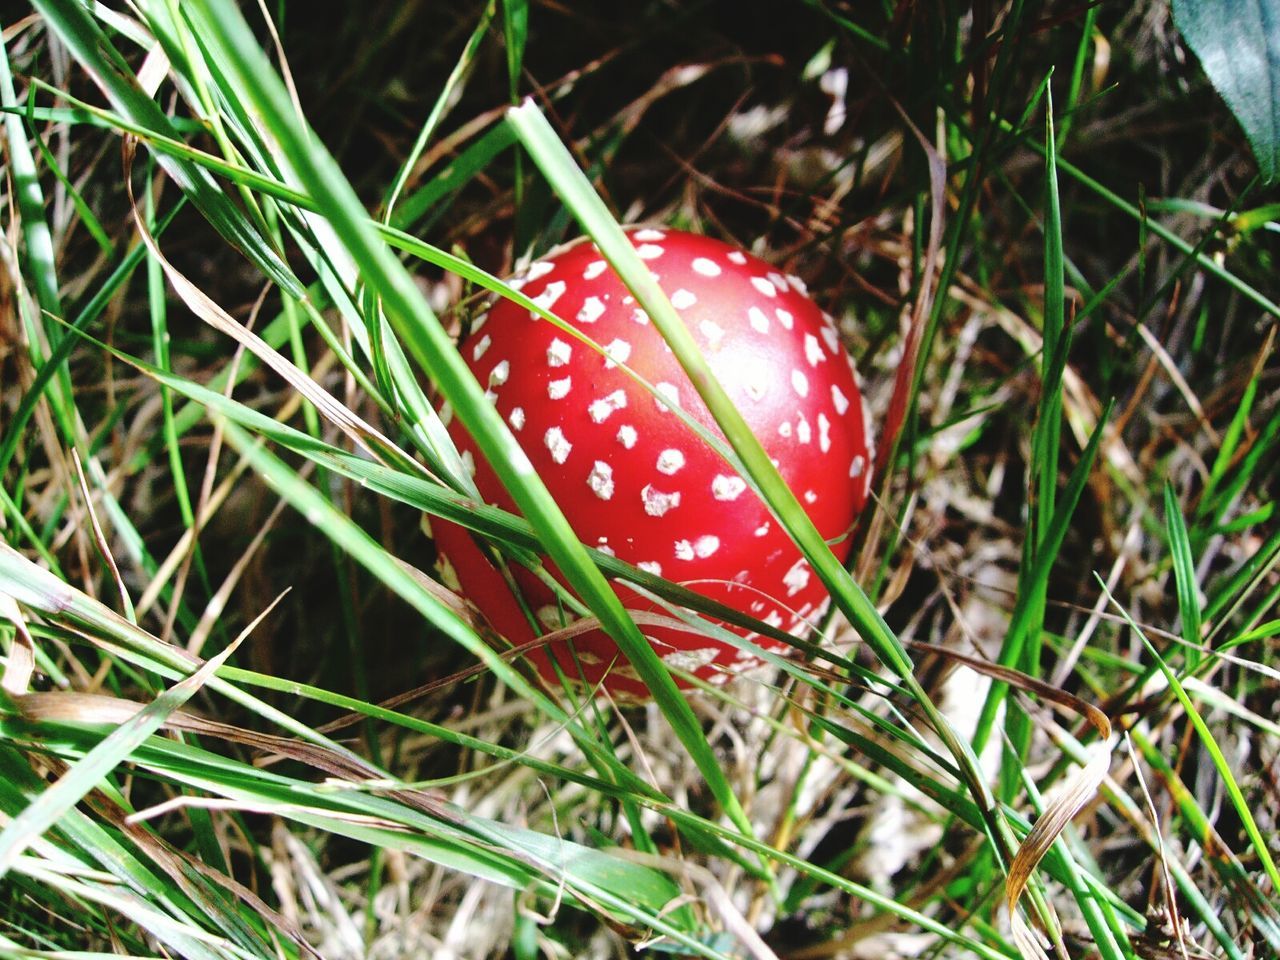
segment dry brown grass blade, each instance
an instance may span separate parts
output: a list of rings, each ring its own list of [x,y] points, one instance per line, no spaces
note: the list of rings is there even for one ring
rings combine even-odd
[[[968,667],[1001,682],[1073,711],[1086,718],[1099,734],[1099,742],[1090,749],[1090,760],[1069,777],[1056,797],[1047,807],[1019,846],[1009,866],[1005,882],[1005,902],[1010,918],[1012,937],[1021,955],[1028,960],[1045,960],[1046,955],[1038,934],[1030,928],[1016,908],[1036,867],[1077,813],[1093,799],[1109,768],[1112,727],[1107,715],[1095,705],[1024,673],[943,647],[921,642],[910,642],[912,649],[925,650]]]
[[[16,697],[26,693],[34,670],[34,641],[26,625],[25,620],[18,605],[13,598],[0,592],[0,619],[8,620],[15,626],[15,640],[11,644],[0,686],[8,693]]]
[[[910,403],[920,343],[934,299],[937,268],[943,237],[943,220],[945,209],[946,161],[913,122],[895,99],[894,105],[904,122],[915,135],[928,161],[930,184],[930,225],[920,286],[902,349],[902,357],[896,373],[891,401],[876,454],[876,463],[888,464]]]
[[[93,496],[88,484],[78,452],[73,449],[70,454],[76,473],[79,488],[90,523],[94,542],[99,554],[108,568],[122,604],[121,610],[129,612],[133,609],[126,586],[112,554],[105,534],[93,504]]]
[[[261,754],[259,765],[278,759],[294,760],[343,782],[386,782],[386,775],[370,765],[316,745],[289,738],[250,730],[178,710],[167,718],[162,729],[191,733],[244,746]],[[34,722],[67,723],[85,723],[99,725],[119,725],[131,719],[145,705],[136,701],[107,695],[69,692],[47,693],[41,692],[15,697],[16,702],[24,717]],[[460,820],[448,810],[442,798],[422,790],[388,789],[387,794],[422,812],[456,823]]]

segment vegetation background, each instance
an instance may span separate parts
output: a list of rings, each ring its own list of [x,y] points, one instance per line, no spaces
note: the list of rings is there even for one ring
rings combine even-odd
[[[711,957],[1280,957],[1280,769],[1277,473],[1276,236],[1274,85],[1239,83],[1238,70],[1280,62],[1271,3],[1178,2],[1182,37],[1166,2],[958,2],[406,3],[41,0],[0,20],[4,140],[0,244],[0,957],[610,957],[642,952]],[[516,560],[554,555],[584,602],[659,680],[666,670],[609,601],[597,563],[679,602],[676,588],[582,551],[536,480],[515,478],[525,520],[472,505],[432,409],[443,399],[498,443],[506,440],[449,343],[521,264],[585,229],[605,247],[627,222],[663,223],[728,239],[797,274],[840,323],[892,455],[856,537],[850,574],[822,567],[837,609],[771,676],[683,697],[659,682],[653,705],[625,706],[547,689],[482,628],[465,601],[433,582],[428,513],[463,521]],[[803,544],[803,522],[770,467],[731,451]],[[1210,86],[1186,39],[1218,70]]]

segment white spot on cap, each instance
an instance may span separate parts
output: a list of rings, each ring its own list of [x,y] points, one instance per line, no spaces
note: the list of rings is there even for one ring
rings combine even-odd
[[[636,252],[639,257],[644,260],[652,260],[662,256],[666,252],[664,248],[656,244],[650,243],[645,243],[636,248]]]
[[[829,452],[831,445],[830,429],[831,425],[830,421],[824,413],[817,414],[817,420],[819,435],[819,447],[822,453]]]
[[[500,386],[506,383],[510,374],[510,362],[504,359],[497,364],[490,373],[489,382],[490,386]]]
[[[840,345],[839,334],[835,327],[829,324],[824,324],[820,330],[820,334],[825,342],[829,350],[833,355],[838,354]]]
[[[659,230],[651,228],[644,228],[634,232],[632,235],[635,239],[642,241],[659,241],[665,239],[666,234]]]
[[[648,325],[650,321],[648,315],[643,309],[636,307],[632,313],[632,320],[640,325]]]
[[[635,565],[640,569],[656,576],[661,576],[662,572],[662,568],[660,563],[655,561],[640,561]]]
[[[763,620],[764,623],[772,627],[781,627],[783,623],[783,620],[780,614],[777,610],[772,610]]]
[[[718,345],[725,335],[725,330],[718,324],[711,320],[704,319],[699,322],[699,329],[707,340],[709,345],[714,348]]]
[[[849,407],[849,399],[841,390],[837,384],[832,384],[831,389],[832,401],[837,415],[843,416],[847,411]]]
[[[761,333],[768,333],[770,324],[768,317],[758,306],[753,306],[748,309],[748,318],[752,328]]]
[[[537,261],[532,264],[528,270],[525,277],[526,282],[532,282],[552,272],[555,268],[555,263],[546,261]]]
[[[546,310],[550,310],[567,289],[564,281],[554,281],[547,284],[542,293],[533,298],[533,303]],[[535,313],[530,315],[536,317]]]
[[[473,454],[470,450],[463,450],[460,455],[460,459],[466,473],[473,478],[476,472],[476,467]]]
[[[768,364],[758,357],[752,357],[743,361],[742,381],[750,399],[757,402],[764,398],[768,390],[771,378]]]
[[[807,292],[807,287],[804,281],[796,275],[788,274],[786,278],[791,286],[797,291],[803,294]]]
[[[771,271],[766,275],[770,282],[774,284],[775,288],[780,291],[785,291],[788,286],[786,278],[779,273]]]
[[[576,317],[577,320],[582,323],[595,323],[604,313],[606,308],[602,300],[598,297],[594,296],[590,296],[585,299],[581,308]]]
[[[441,406],[439,413],[441,424],[447,427],[451,424],[454,416],[454,412],[452,407],[446,400]]]
[[[606,362],[606,369],[613,369],[619,363],[625,363],[631,355],[632,347],[630,343],[619,338],[612,341],[605,347],[605,354],[609,358]]]
[[[600,553],[612,557],[616,557],[616,551],[612,548],[606,545],[599,545],[597,548]]]
[[[607,263],[603,260],[595,260],[588,264],[582,273],[583,279],[592,280],[604,273],[607,268]]]
[[[815,491],[811,490],[806,490],[803,495],[805,502],[811,505],[815,503],[818,497]]]
[[[791,383],[796,393],[802,397],[807,397],[809,390],[809,386],[807,377],[800,369],[793,369],[791,375]]]
[[[549,381],[547,387],[547,392],[550,399],[556,400],[563,399],[571,391],[572,381],[571,377],[565,377],[561,379]]]
[[[784,421],[777,427],[777,433],[784,438],[790,438],[793,434],[793,428],[790,421]]]
[[[547,352],[547,361],[549,366],[555,367],[559,367],[568,363],[571,357],[572,351],[572,347],[567,342],[555,337],[548,347]]]
[[[669,448],[660,452],[656,464],[656,468],[659,472],[670,476],[678,472],[685,464],[685,457],[679,449]]]
[[[476,344],[472,351],[473,361],[479,361],[491,345],[491,339],[489,335],[485,333]]]
[[[783,583],[788,589],[788,597],[793,596],[808,586],[811,578],[810,568],[807,562],[802,558],[796,561],[783,577]]]
[[[722,268],[712,260],[704,257],[698,257],[693,260],[691,266],[694,271],[704,276],[711,277],[718,277],[722,272]]]
[[[624,424],[619,429],[616,438],[625,448],[629,449],[633,448],[637,440],[637,432],[635,428],[628,424]]]
[[[509,422],[514,430],[518,431],[522,429],[525,423],[526,416],[523,408],[517,405],[510,413],[508,418]]]
[[[746,490],[746,483],[741,477],[734,475],[718,475],[713,479],[711,487],[714,498],[721,501],[734,501]]]
[[[812,434],[810,425],[804,415],[799,415],[796,426],[796,433],[799,443],[806,444],[810,442]]]
[[[656,517],[660,517],[664,515],[670,510],[679,506],[681,499],[681,493],[677,491],[668,493],[658,490],[651,485],[647,485],[641,489],[642,500],[646,514]]]
[[[660,382],[655,385],[655,389],[661,399],[656,399],[655,402],[660,412],[668,412],[670,407],[680,407],[679,391],[676,386],[668,382]]]
[[[614,494],[613,468],[606,462],[598,460],[594,462],[592,470],[587,479],[587,483],[591,490],[602,500],[609,500]]]
[[[619,388],[606,396],[592,401],[588,408],[589,414],[594,423],[602,423],[610,417],[614,412],[627,406],[627,398],[625,392]]]
[[[779,308],[775,310],[775,314],[780,324],[787,330],[793,329],[794,323],[793,315],[789,311]]]
[[[684,560],[691,560],[695,558],[704,559],[709,557],[716,553],[720,546],[720,539],[713,535],[702,535],[691,543],[687,540],[676,541],[675,551],[678,558]]]
[[[852,460],[849,472],[849,478],[856,478],[862,475],[866,466],[866,459],[861,455],[857,455]]]
[[[753,533],[755,537],[765,537],[769,532],[771,525],[769,521],[766,521],[755,529]]]
[[[566,462],[573,445],[568,441],[560,427],[550,427],[544,435],[544,442],[554,461],[560,465]]]
[[[489,318],[489,314],[487,311],[479,316],[472,321],[471,330],[472,334],[478,333],[482,327],[486,324]]]
[[[664,663],[671,668],[686,672],[690,672],[698,670],[715,660],[719,650],[716,646],[694,650],[677,650],[662,657]]]
[[[753,276],[750,279],[751,284],[758,292],[767,297],[776,297],[777,291],[773,283],[764,277]]]
[[[736,250],[727,254],[727,260],[737,265],[744,265],[748,262],[746,256],[741,252]]]
[[[826,356],[823,351],[818,338],[811,333],[806,333],[804,338],[806,358],[811,366],[816,367],[818,363],[826,361]]]
[[[675,291],[670,298],[672,305],[679,310],[686,309],[697,303],[697,296],[687,289],[682,288]]]

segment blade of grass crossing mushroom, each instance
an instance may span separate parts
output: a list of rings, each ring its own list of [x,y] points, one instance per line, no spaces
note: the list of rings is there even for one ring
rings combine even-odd
[[[539,540],[529,523],[496,507],[478,504],[463,494],[422,477],[418,472],[402,472],[332,446],[215,391],[150,365],[82,334],[84,339],[109,352],[167,388],[203,406],[212,415],[221,416],[383,496],[389,497],[426,513],[442,517],[502,543],[520,563],[536,564]],[[852,661],[685,588],[597,550],[588,551],[594,563],[609,577],[623,579],[665,601],[784,643],[790,643],[807,654],[819,656],[866,682],[884,685],[886,681]],[[806,670],[794,663],[769,654],[737,636],[720,630],[704,620],[699,626],[762,657],[799,676]],[[903,692],[888,683],[891,693]]]
[[[301,184],[320,200],[324,212],[368,284],[378,289],[394,329],[421,367],[433,379],[538,534],[543,545],[569,583],[599,617],[604,628],[637,671],[716,798],[741,829],[750,830],[749,823],[697,719],[662,662],[590,560],[508,428],[489,403],[413,281],[372,229],[355,193],[331,157],[319,147],[294,114],[280,82],[235,7],[224,0],[207,0],[190,6],[206,43],[220,49],[223,60],[241,75],[247,89],[251,78],[255,106],[294,166]]]
[[[600,760],[604,756],[593,742],[557,705],[542,694],[476,635],[469,625],[426,590],[389,554],[344,514],[280,460],[262,448],[252,436],[233,423],[223,421],[228,443],[249,460],[260,476],[306,517],[389,589],[414,607],[429,622],[478,658],[504,683],[518,694],[532,701],[553,721],[563,724],[584,749]],[[619,764],[606,764],[615,777],[646,795],[653,795],[654,791],[643,785],[639,778]]]
[[[985,813],[995,818],[989,826],[998,845],[1008,841],[1007,826],[1001,825],[973,753],[958,737],[915,678],[909,656],[869,599],[849,577],[773,465],[764,450],[706,364],[697,345],[669,301],[562,142],[531,100],[508,112],[508,122],[562,200],[621,277],[666,340],[768,506],[791,535],[836,602],[881,661],[900,679],[956,760],[962,776]]]
[[[1176,673],[1171,669],[1141,628],[1108,590],[1104,581],[1098,578],[1101,587],[1110,602],[1143,644],[1165,678],[1210,758],[1222,781],[1234,809],[1274,890],[1280,890],[1280,875],[1267,842],[1263,836],[1226,759],[1208,727],[1184,689]]]

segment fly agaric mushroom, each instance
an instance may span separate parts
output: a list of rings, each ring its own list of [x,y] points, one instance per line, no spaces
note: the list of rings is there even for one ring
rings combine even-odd
[[[816,616],[828,601],[825,589],[791,540],[743,478],[671,411],[678,407],[716,436],[723,436],[660,334],[594,245],[584,239],[536,263],[512,285],[602,346],[605,355],[506,299],[475,324],[458,347],[583,542],[789,632]],[[637,229],[628,236],[694,337],[716,375],[824,537],[832,541],[848,531],[867,498],[871,474],[870,430],[852,363],[831,320],[806,295],[799,279],[781,276],[763,261],[714,239],[671,230]],[[438,521],[435,533],[446,571],[506,638],[519,645],[535,635],[505,581],[460,527]],[[534,649],[531,655],[543,675],[554,680],[553,657],[567,677],[632,698],[647,693],[608,635],[595,629]],[[689,629],[640,625],[666,663],[717,683],[759,661],[738,648]],[[457,422],[449,428],[485,499],[512,511],[514,503]],[[525,570],[513,567],[514,579],[546,631],[565,625],[551,590]],[[614,587],[630,611],[651,611],[653,602],[622,583]],[[618,368],[621,362],[655,387],[656,397]]]

